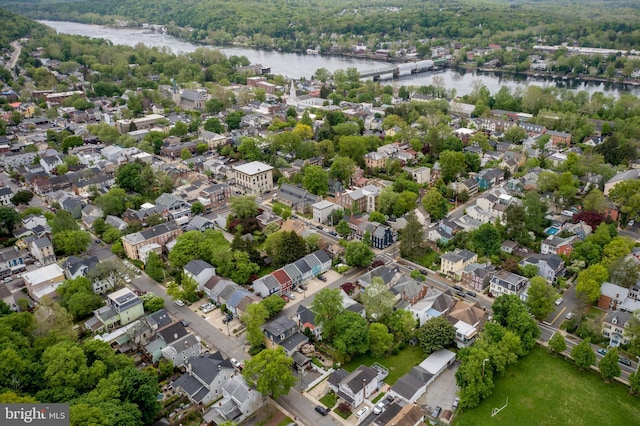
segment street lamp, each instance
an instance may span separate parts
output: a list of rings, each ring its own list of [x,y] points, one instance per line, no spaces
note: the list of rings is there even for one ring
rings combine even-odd
[[[485,363],[490,360],[488,359],[484,359],[482,363],[482,379],[484,380]]]

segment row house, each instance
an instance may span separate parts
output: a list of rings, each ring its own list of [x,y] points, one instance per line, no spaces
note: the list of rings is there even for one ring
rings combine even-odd
[[[206,187],[200,191],[200,196],[209,199],[212,206],[218,206],[226,203],[231,197],[231,186],[225,183],[217,183]]]
[[[36,175],[29,178],[29,183],[34,192],[41,197],[46,195],[51,192],[51,182],[47,176]]]
[[[457,250],[444,253],[441,257],[441,262],[440,273],[459,281],[466,266],[467,266],[477,261],[478,257],[476,253],[463,249],[455,249]]]
[[[142,260],[141,253],[145,251],[144,248],[153,245],[161,248],[166,243],[182,234],[182,228],[176,225],[175,222],[168,222],[150,228],[143,231],[130,234],[121,237],[123,243],[123,247],[128,258],[135,260]]]
[[[565,274],[565,270],[564,261],[557,255],[549,253],[547,254],[533,254],[519,262],[519,265],[523,267],[531,264],[537,268],[537,275],[542,277],[550,283],[554,283],[557,279]]]
[[[522,298],[524,290],[528,283],[528,279],[519,275],[504,270],[500,270],[494,274],[490,281],[490,293],[495,297],[497,297],[505,294],[512,295],[517,295]]]
[[[337,194],[336,195],[336,203],[343,208],[350,209],[355,212],[373,212],[376,208],[377,197],[380,195],[381,189],[373,185],[367,185],[363,187],[353,190],[346,190]]]
[[[302,258],[297,261],[252,282],[254,293],[264,298],[274,294],[282,294],[294,287],[294,282],[301,284],[307,281],[313,277],[321,274],[329,270],[331,266],[331,258],[327,252],[323,250],[319,250]]]
[[[363,221],[358,224],[358,225],[354,233],[354,237],[359,240],[363,240],[368,231],[373,247],[382,250],[394,243],[396,239],[396,233],[388,226],[373,222]]]
[[[22,256],[19,251],[16,250],[12,247],[8,247],[0,250],[0,278],[3,278],[11,276],[18,272],[26,270],[26,265]]]
[[[568,146],[571,142],[572,136],[570,133],[550,130],[545,133],[550,137],[550,140],[553,145],[557,146],[562,144]]]

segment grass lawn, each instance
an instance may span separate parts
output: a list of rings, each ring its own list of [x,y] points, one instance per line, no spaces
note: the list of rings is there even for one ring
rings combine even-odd
[[[286,426],[294,422],[293,421],[293,420],[288,417],[285,417],[283,420],[278,423],[278,426]]]
[[[336,405],[337,401],[337,395],[333,392],[329,392],[321,398],[320,399],[319,401],[326,406],[326,407],[330,409],[334,407]]]
[[[588,371],[580,371],[561,357],[554,358],[541,348],[535,348],[527,357],[510,367],[505,375],[496,380],[496,387],[491,397],[481,403],[477,408],[461,412],[454,426],[474,425],[508,426],[515,425],[625,425],[640,424],[640,399],[628,395],[628,388],[619,384],[607,384],[595,373]],[[492,418],[491,413],[494,407],[503,407],[508,396],[508,406]]]
[[[426,356],[420,347],[407,345],[405,349],[401,350],[398,354],[387,357],[375,358],[368,354],[362,355],[353,359],[348,363],[341,366],[350,373],[361,365],[371,366],[375,362],[385,366],[389,371],[389,375],[385,380],[386,383],[392,386],[399,378],[411,370],[415,366],[424,360]]]
[[[386,393],[382,392],[378,394],[372,401],[373,404],[377,403],[380,399],[386,395]]]
[[[434,264],[438,258],[438,253],[432,250],[427,250],[422,256],[410,258],[410,260],[427,268],[430,269]]]

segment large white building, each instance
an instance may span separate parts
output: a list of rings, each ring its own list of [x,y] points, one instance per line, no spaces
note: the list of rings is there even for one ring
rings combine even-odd
[[[244,189],[249,193],[256,194],[261,194],[271,190],[273,187],[273,175],[272,173],[273,167],[258,161],[252,162],[232,167],[232,175],[236,185]]]

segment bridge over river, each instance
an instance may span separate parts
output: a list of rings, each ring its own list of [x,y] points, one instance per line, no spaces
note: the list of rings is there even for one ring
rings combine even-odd
[[[397,77],[405,75],[415,74],[426,71],[433,70],[436,65],[444,65],[440,63],[436,64],[433,60],[421,60],[421,61],[396,64],[381,68],[370,70],[360,71],[360,78],[364,79],[371,78],[375,81],[382,79]]]

